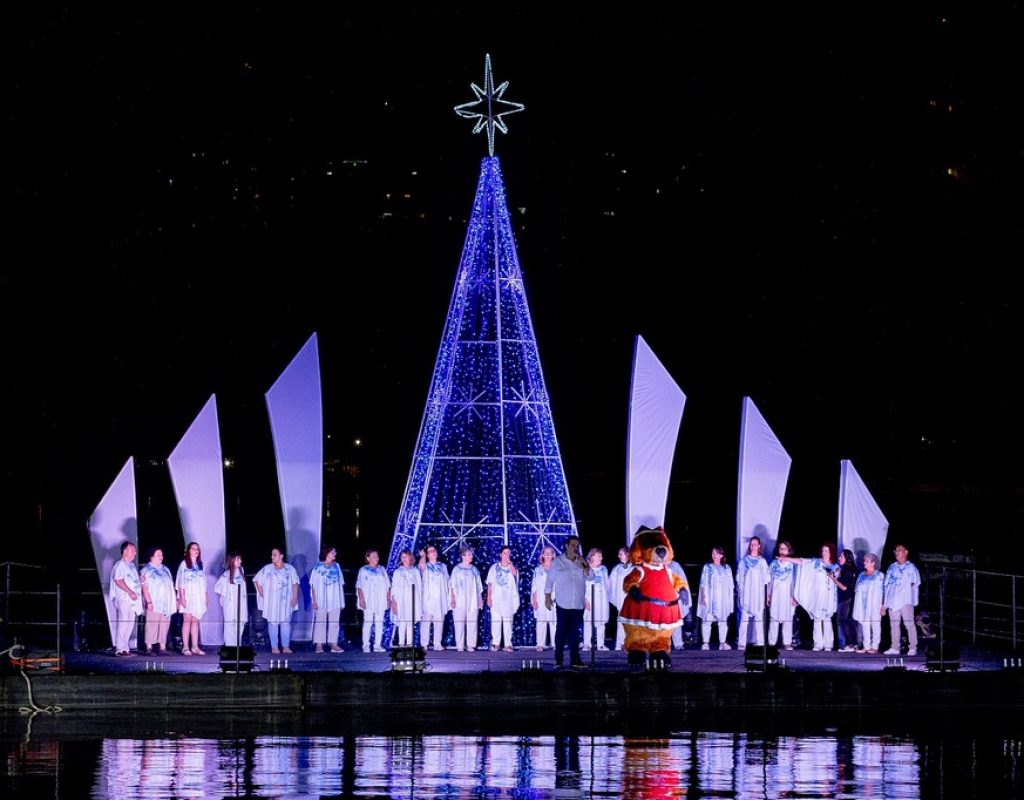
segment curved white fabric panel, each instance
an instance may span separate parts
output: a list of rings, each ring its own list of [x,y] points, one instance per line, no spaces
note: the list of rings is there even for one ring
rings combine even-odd
[[[846,548],[852,550],[861,565],[864,553],[872,553],[882,559],[889,523],[850,460],[842,460],[841,468],[838,514],[838,532],[837,539],[840,550]]]
[[[671,469],[686,397],[642,337],[638,335],[635,344],[627,442],[626,545],[630,545],[635,534],[642,524],[655,529],[664,524]]]
[[[292,620],[292,639],[303,641],[312,639],[313,612],[310,599],[309,572],[318,562],[321,539],[323,485],[323,418],[317,337],[314,333],[265,395],[275,451],[276,463],[286,540],[287,558],[299,575],[302,589],[299,608]]]
[[[205,406],[167,459],[184,535],[184,544],[194,540],[200,545],[208,589],[208,608],[201,621],[201,640],[203,645],[223,645],[223,615],[214,587],[217,579],[224,570],[226,543],[222,455],[215,395],[211,395]],[[182,558],[165,551],[165,560],[172,571],[176,571]]]
[[[771,559],[776,542],[789,472],[792,460],[751,399],[744,397],[739,454],[737,522],[737,561],[745,554],[749,540],[755,534],[762,539],[764,558]]]
[[[132,541],[138,549],[136,492],[133,457],[129,458],[88,520],[87,524],[94,554],[102,595],[104,599],[112,643],[114,639],[114,609],[109,593],[111,573],[114,566],[121,557],[120,546],[125,541]],[[130,646],[135,647],[136,634],[133,630]]]

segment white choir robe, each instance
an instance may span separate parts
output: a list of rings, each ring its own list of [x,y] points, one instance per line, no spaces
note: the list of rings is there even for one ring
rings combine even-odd
[[[819,558],[801,559],[797,572],[794,593],[798,603],[805,609],[812,618],[814,650],[831,650],[834,639],[831,619],[837,609],[837,587],[829,577],[830,573],[838,570],[838,565],[826,564]]]
[[[241,640],[248,617],[248,600],[244,574],[240,571],[235,572],[233,583],[230,578],[230,570],[225,570],[215,583],[214,591],[218,595],[223,615],[223,637],[225,646],[233,646],[241,644]]]
[[[459,650],[465,649],[472,650],[476,649],[479,611],[483,586],[479,571],[472,564],[467,567],[460,564],[452,568],[450,578],[450,587],[453,600],[453,617],[456,647]]]
[[[796,572],[796,564],[789,562],[782,562],[776,559],[770,564],[771,586],[771,593],[770,618],[771,622],[769,644],[776,645],[781,627],[784,647],[792,647],[792,627],[795,610],[793,602]]]
[[[318,606],[314,611],[313,634],[313,643],[337,645],[339,636],[341,611],[345,608],[344,585],[344,576],[340,565],[336,561],[328,567],[325,563],[321,562],[311,572],[309,577],[311,593]]]
[[[381,650],[384,624],[384,615],[387,609],[387,599],[390,588],[390,580],[386,570],[383,566],[372,567],[365,565],[358,571],[356,584],[357,596],[361,589],[365,603],[363,611],[363,639],[362,643],[364,651],[369,651],[371,644],[371,635],[376,624],[375,644],[377,651]]]
[[[421,569],[423,608],[421,619],[424,624],[422,635],[422,642],[425,647],[433,640],[434,649],[443,649],[443,639],[444,620],[450,606],[450,594],[448,570],[445,564],[438,562],[432,563],[426,562]]]
[[[396,568],[391,578],[392,594],[392,621],[394,628],[393,644],[414,645],[414,629],[420,618],[423,604],[421,575],[417,566]]]
[[[855,590],[852,613],[852,618],[862,624],[864,648],[870,650],[879,650],[881,631],[881,607],[883,603],[884,583],[884,576],[877,570],[870,575],[865,571],[860,574],[855,585]]]
[[[764,644],[764,629],[763,624],[765,604],[765,588],[771,580],[767,563],[762,556],[745,555],[738,563],[736,575],[736,581],[739,598],[739,606],[737,616],[738,638],[738,648],[743,649],[750,640],[749,631],[750,625],[754,627],[753,641],[759,645]]]
[[[489,567],[486,582],[490,589],[491,606],[490,610],[492,647],[500,646],[503,632],[505,648],[513,646],[512,637],[512,624],[515,613],[519,610],[520,600],[518,586],[518,575],[513,566],[504,567],[498,562]]]
[[[550,609],[547,608],[545,595],[548,575],[551,571],[543,566],[537,566],[533,572],[531,587],[531,606],[536,602],[536,607],[533,612],[536,626],[536,645],[539,649],[546,646],[548,635],[550,638],[550,646],[554,647],[557,614],[554,607]]]

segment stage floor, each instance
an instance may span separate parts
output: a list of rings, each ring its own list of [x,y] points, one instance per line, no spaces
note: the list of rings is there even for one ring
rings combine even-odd
[[[122,674],[156,670],[171,673],[201,673],[220,672],[219,648],[210,647],[203,656],[183,656],[177,652],[158,657],[139,655],[118,658],[111,652],[64,654],[65,669],[70,674]],[[521,647],[512,652],[481,650],[467,652],[427,650],[423,671],[437,673],[515,672],[532,669],[548,672],[558,671],[551,648],[539,653],[534,647]],[[253,669],[265,672],[284,666],[294,672],[382,673],[393,670],[389,651],[365,653],[358,647],[346,649],[344,653],[314,653],[309,643],[300,643],[292,654],[275,655],[265,651],[256,651]],[[926,649],[919,650],[919,655],[898,657],[840,652],[820,652],[799,649],[779,652],[779,665],[795,672],[877,672],[900,663],[908,671],[925,671],[927,667]],[[689,649],[671,652],[671,672],[718,674],[747,672],[746,655],[743,651],[707,651]],[[1008,653],[977,647],[950,646],[944,657],[948,662],[952,653],[959,654],[959,671],[1003,670]],[[643,671],[627,664],[627,653],[619,651],[586,651],[581,654],[587,671],[602,673]],[[755,646],[746,651],[753,655],[760,652]]]

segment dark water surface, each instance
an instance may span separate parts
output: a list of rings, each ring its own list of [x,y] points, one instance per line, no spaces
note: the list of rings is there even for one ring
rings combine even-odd
[[[123,734],[113,735],[119,722],[108,718],[89,736],[89,726],[74,725],[63,736],[59,722],[24,718],[5,721],[3,742],[5,767],[0,789],[2,798],[202,798],[241,797],[552,798],[589,797],[660,798],[1005,798],[1016,797],[1021,783],[1016,770],[1024,749],[1020,735],[964,730],[955,726],[895,735],[850,733],[831,730],[786,734],[684,729],[658,736],[580,735],[239,735],[237,725],[226,726],[226,736],[152,733],[142,720],[125,720]]]

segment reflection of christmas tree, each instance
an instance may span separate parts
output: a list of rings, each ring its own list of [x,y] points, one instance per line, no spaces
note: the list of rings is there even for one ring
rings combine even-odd
[[[564,539],[576,530],[509,217],[498,158],[484,157],[471,219],[388,564],[393,571],[403,549],[415,550],[429,543],[437,545],[442,561],[458,563],[460,546],[468,542],[476,551],[475,562],[483,578],[504,544],[512,546],[514,562],[519,566],[523,600],[528,600],[530,579],[543,544],[553,544],[559,552]],[[494,92],[488,63],[487,92]]]

